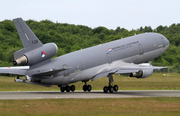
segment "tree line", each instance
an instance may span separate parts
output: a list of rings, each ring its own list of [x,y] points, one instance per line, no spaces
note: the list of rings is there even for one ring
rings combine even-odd
[[[43,20],[39,22],[37,21],[32,20],[28,20],[24,22],[28,23],[27,24],[32,30],[40,40],[43,44],[50,42],[53,42],[57,44],[58,48],[58,52],[56,56],[56,57],[68,53],[89,47],[115,40],[123,38],[137,34],[148,32],[155,32],[163,34],[170,42],[170,45],[168,49],[159,57],[153,60],[152,63],[153,65],[164,66],[169,66],[173,67],[180,68],[180,51],[179,47],[180,41],[180,23],[176,24],[173,24],[169,26],[163,26],[161,25],[154,29],[153,29],[149,26],[141,27],[135,30],[134,29],[130,30],[130,31],[126,29],[121,27],[117,27],[115,30],[100,26],[96,28],[91,28],[87,26],[70,24],[64,23],[59,23],[57,22],[55,23],[49,20]],[[0,44],[1,42],[0,49],[0,66],[7,66],[12,65],[12,61],[14,60],[13,53],[18,50],[23,48],[22,44],[20,40],[14,24],[13,21],[9,20],[5,20],[0,22]]]

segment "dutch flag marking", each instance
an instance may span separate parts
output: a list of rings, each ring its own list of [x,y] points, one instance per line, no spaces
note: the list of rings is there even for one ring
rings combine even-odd
[[[43,51],[41,51],[41,56],[44,57],[45,57],[45,52]]]
[[[110,48],[107,50],[110,52],[112,52],[112,49]]]

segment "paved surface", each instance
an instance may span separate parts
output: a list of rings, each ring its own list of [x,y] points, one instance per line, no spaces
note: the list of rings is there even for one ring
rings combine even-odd
[[[113,98],[138,97],[180,97],[180,90],[154,90],[122,90],[115,93],[103,93],[103,91],[99,91],[101,90],[97,91],[93,91],[89,92],[78,91],[66,93],[67,92],[62,93],[58,91],[33,91],[15,92],[0,92],[0,99],[39,99],[56,98]]]

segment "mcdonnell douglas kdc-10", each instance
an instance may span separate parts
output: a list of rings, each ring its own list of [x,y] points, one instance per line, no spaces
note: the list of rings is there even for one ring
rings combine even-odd
[[[161,69],[167,67],[155,67],[150,64],[151,60],[161,55],[169,46],[169,42],[166,37],[160,34],[156,33],[148,33],[140,34],[129,37],[106,43],[92,47],[84,49],[63,55],[53,59],[50,59],[58,53],[58,46],[54,43],[48,43],[43,45],[40,41],[28,26],[21,18],[13,19],[15,25],[24,48],[14,53],[14,59],[13,64],[20,66],[12,67],[0,67],[0,73],[6,73],[15,74],[19,76],[14,80],[17,82],[32,84],[47,86],[58,85],[60,88],[61,92],[67,91],[65,92],[75,91],[75,86],[73,85],[69,86],[68,84],[74,83],[80,81],[84,82],[83,90],[90,92],[92,88],[91,85],[87,85],[88,80],[94,80],[105,76],[109,78],[109,86],[104,86],[103,91],[112,93],[118,91],[118,86],[112,84],[113,80],[113,74],[125,74],[131,77],[141,78],[145,78],[151,75],[154,69]],[[24,75],[26,79],[20,79],[19,75]]]

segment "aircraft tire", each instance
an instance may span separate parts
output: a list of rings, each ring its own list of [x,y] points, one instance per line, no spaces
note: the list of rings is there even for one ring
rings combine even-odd
[[[118,85],[114,85],[113,88],[113,89],[116,93],[118,90]]]
[[[75,90],[75,86],[73,85],[71,85],[70,89],[73,93]]]
[[[64,87],[60,87],[60,91],[63,92],[65,91],[65,88]]]
[[[103,89],[104,93],[107,93],[108,91],[108,87],[106,86],[105,85]]]
[[[89,93],[92,89],[91,85],[87,85],[87,90]]]
[[[83,87],[83,91],[86,92],[87,90],[87,85],[84,85]]]
[[[111,86],[109,86],[108,89],[110,93],[113,93],[113,87]]]
[[[66,86],[66,92],[70,92],[71,89],[70,86]]]

